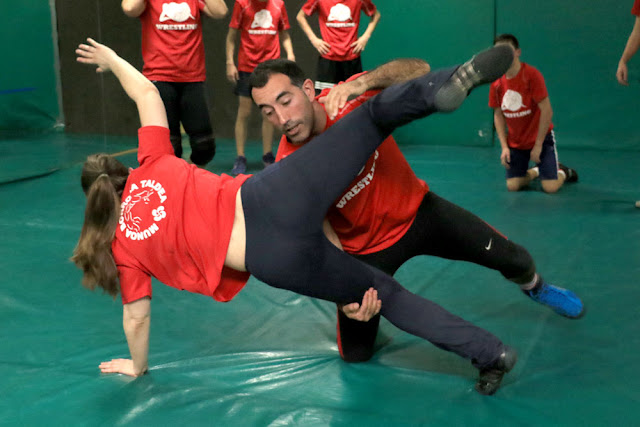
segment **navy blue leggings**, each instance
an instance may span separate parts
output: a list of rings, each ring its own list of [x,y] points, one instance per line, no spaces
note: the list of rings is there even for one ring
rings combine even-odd
[[[322,223],[329,207],[355,177],[368,158],[385,138],[397,127],[435,112],[434,95],[455,69],[449,69],[431,73],[403,84],[386,89],[354,111],[291,155],[247,180],[241,191],[247,231],[246,268],[258,279],[274,287],[285,289],[304,295],[339,303],[358,302],[369,287],[375,287],[382,302],[381,314],[398,328],[428,340],[439,347],[469,359],[480,369],[493,364],[503,349],[503,345],[497,337],[448,312],[438,305],[406,290],[390,276],[375,268],[367,265],[334,247],[326,238],[322,229]],[[477,335],[471,346],[465,337],[470,330]],[[434,330],[430,325],[437,320],[442,327]],[[451,336],[462,337],[452,341]]]

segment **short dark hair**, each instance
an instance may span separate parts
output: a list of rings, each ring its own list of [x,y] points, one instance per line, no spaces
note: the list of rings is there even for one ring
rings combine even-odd
[[[515,49],[519,49],[519,43],[517,39],[514,35],[506,33],[496,36],[494,40],[494,45],[500,42],[506,42],[511,44],[514,48]]]
[[[250,75],[249,80],[249,88],[250,92],[254,88],[262,88],[267,84],[272,74],[283,74],[289,77],[292,84],[298,87],[302,87],[306,77],[303,71],[295,62],[285,59],[280,58],[280,59],[267,60],[259,64]]]

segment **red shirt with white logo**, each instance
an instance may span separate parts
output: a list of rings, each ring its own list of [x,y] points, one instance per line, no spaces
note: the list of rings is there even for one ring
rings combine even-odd
[[[138,159],[140,166],[130,173],[122,196],[121,214],[112,245],[112,251],[119,274],[121,297],[124,304],[152,295],[151,278],[178,289],[210,296],[218,301],[229,301],[245,286],[250,273],[236,271],[224,266],[235,214],[236,194],[249,175],[239,175],[236,179],[226,175],[217,176],[174,156],[167,127],[149,126],[140,129]]]
[[[327,59],[337,61],[347,61],[352,60],[360,56],[360,54],[354,54],[352,45],[357,39],[361,11],[370,17],[374,15],[376,7],[371,0],[307,0],[302,9],[305,14],[309,16],[316,12],[318,13],[319,25],[322,39],[331,46],[330,52],[321,56]]]
[[[500,108],[506,120],[508,130],[507,141],[508,147],[526,150],[533,148],[537,136],[541,112],[537,104],[549,96],[542,74],[534,67],[522,62],[518,74],[512,78],[507,78],[505,74],[499,79],[492,83],[489,94],[489,107],[494,108]],[[547,133],[553,129],[552,122]]]
[[[420,205],[429,187],[423,180],[418,179],[402,154],[393,137],[389,136],[368,160],[366,164],[359,174],[328,211],[327,218],[338,236],[345,251],[354,254],[366,254],[380,251],[393,245],[404,235],[413,223]],[[367,91],[362,95],[348,102],[333,121],[327,116],[325,130],[380,91]],[[293,144],[283,135],[278,149],[276,160],[281,160],[302,146]],[[330,89],[325,89],[318,97],[326,96]],[[348,80],[358,78],[359,74]]]
[[[631,13],[636,16],[640,16],[640,0],[635,0],[632,8]]]
[[[206,80],[205,58],[201,24],[201,11],[204,7],[204,3],[200,0],[183,0],[179,2],[168,0],[147,0],[145,10],[140,16],[142,27],[142,53],[144,62],[143,73],[149,80],[172,82],[199,82]]]
[[[279,32],[284,31],[290,28],[287,14],[283,0],[269,0],[265,1],[255,0],[236,0],[229,27],[240,31],[240,45],[238,49],[238,71],[251,72],[260,63],[272,59],[280,58],[280,45]]]

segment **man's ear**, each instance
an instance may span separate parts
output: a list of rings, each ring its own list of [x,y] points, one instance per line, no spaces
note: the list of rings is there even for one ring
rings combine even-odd
[[[315,92],[314,83],[311,79],[306,79],[302,85],[302,89],[305,93],[311,102],[315,99]]]

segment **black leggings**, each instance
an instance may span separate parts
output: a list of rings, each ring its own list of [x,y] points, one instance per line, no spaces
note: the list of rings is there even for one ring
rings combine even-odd
[[[169,125],[171,141],[176,157],[182,157],[182,140],[180,126],[181,122],[186,132],[189,136],[192,151],[191,159],[194,164],[204,166],[215,156],[215,140],[212,133],[212,128],[206,99],[204,82],[175,82],[153,81],[154,85],[158,88],[165,107]]]
[[[368,158],[385,138],[397,127],[435,112],[434,97],[440,87],[450,78],[454,68],[431,73],[403,84],[386,89],[291,155],[247,180],[241,191],[246,225],[246,268],[258,279],[274,287],[285,289],[304,295],[339,303],[349,303],[360,300],[369,287],[375,287],[382,302],[381,314],[400,329],[428,340],[435,345],[469,359],[479,368],[493,364],[504,347],[497,337],[448,312],[436,304],[406,290],[390,276],[361,262],[333,246],[323,234],[322,223],[329,207],[355,177]],[[464,336],[470,327],[478,338],[472,345],[463,340],[452,342],[449,336]],[[436,331],[430,326],[436,318],[444,326]]]

